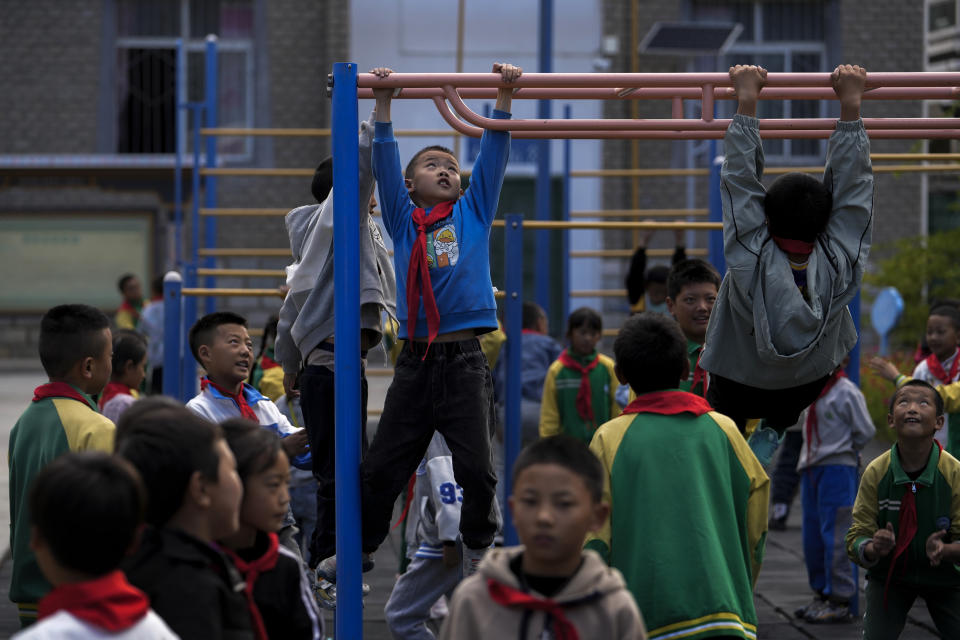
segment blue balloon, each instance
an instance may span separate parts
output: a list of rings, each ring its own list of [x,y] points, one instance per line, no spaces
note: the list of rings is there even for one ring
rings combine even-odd
[[[895,287],[886,287],[876,296],[871,312],[871,318],[874,329],[882,336],[888,335],[898,323],[904,309],[904,303],[902,297]]]

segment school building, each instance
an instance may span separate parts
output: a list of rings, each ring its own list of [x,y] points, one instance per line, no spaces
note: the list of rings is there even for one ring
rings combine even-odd
[[[8,0],[0,28],[0,111],[0,259],[7,277],[0,291],[0,358],[35,357],[38,320],[44,309],[63,302],[88,302],[112,312],[121,300],[115,281],[124,272],[136,273],[144,283],[177,265],[174,172],[178,134],[184,143],[183,187],[184,249],[192,245],[191,206],[205,201],[204,180],[193,189],[194,111],[189,105],[203,100],[205,36],[217,34],[219,127],[326,128],[331,122],[325,79],[333,61],[356,61],[362,70],[381,65],[408,72],[489,71],[492,61],[509,61],[537,71],[538,4],[494,0],[457,2],[340,0]],[[859,63],[871,71],[954,70],[960,49],[957,0],[808,0],[780,1],[742,0],[553,0],[553,72],[674,72],[724,70],[733,62],[758,62],[772,71],[828,71],[841,62]],[[878,174],[875,242],[953,227],[956,179],[914,174]],[[699,178],[579,178],[572,181],[572,210],[706,208],[707,179]],[[710,160],[709,143],[662,141],[577,141],[570,144],[572,169],[707,167]],[[238,136],[217,138],[218,167],[311,169],[330,152],[327,137]],[[287,208],[312,202],[308,177],[221,176],[216,179],[216,207]],[[725,51],[713,53],[638,49],[656,22],[740,24],[738,36]],[[214,246],[221,248],[282,248],[288,245],[279,216],[217,217]],[[537,155],[545,145],[516,140],[500,210],[534,217]],[[622,288],[626,259],[584,256],[572,260],[570,289],[581,292]],[[627,100],[570,103],[573,117],[669,117],[670,104]],[[767,166],[807,166],[823,162],[825,141],[768,141]],[[431,103],[396,100],[393,114],[397,129],[448,129]],[[464,167],[472,165],[478,141],[449,135],[399,139],[403,160],[426,143],[454,147]],[[572,231],[571,250],[632,249],[634,234],[622,232]],[[863,113],[875,117],[943,115],[952,105],[866,102]],[[828,117],[838,115],[834,104],[794,101],[764,104],[766,117]],[[280,298],[227,298],[217,304],[247,313],[255,327],[279,308]],[[552,234],[549,266],[552,330],[561,333],[558,236]],[[582,296],[570,301],[602,308],[609,327],[617,327],[627,308],[621,296]],[[550,142],[552,215],[559,218],[564,143]],[[956,142],[874,141],[874,152],[955,150]],[[216,257],[216,267],[282,269],[288,257]],[[282,277],[218,277],[217,287],[274,288]],[[535,245],[542,239],[529,232],[525,267],[528,294],[533,291]],[[536,103],[518,99],[514,117],[536,117]],[[502,286],[502,253],[492,258],[493,282]],[[659,232],[652,247],[672,249],[673,233]],[[688,246],[704,249],[705,235],[689,233]],[[729,117],[735,104],[720,100],[717,117]],[[458,3],[464,8],[462,38],[458,38]],[[177,130],[178,88],[185,118]],[[562,117],[565,104],[554,102],[551,117]],[[360,116],[366,118],[373,102],[361,101]],[[490,105],[468,102],[479,114]],[[177,41],[185,51],[178,69]]]

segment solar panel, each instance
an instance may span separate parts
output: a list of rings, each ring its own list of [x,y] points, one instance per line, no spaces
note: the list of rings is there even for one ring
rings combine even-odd
[[[736,40],[742,30],[742,26],[738,23],[666,22],[657,22],[651,28],[639,45],[639,52],[651,54],[690,55],[715,55],[724,53]]]

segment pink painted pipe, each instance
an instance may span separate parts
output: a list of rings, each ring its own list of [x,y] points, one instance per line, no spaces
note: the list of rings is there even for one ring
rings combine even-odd
[[[358,88],[435,88],[451,84],[460,88],[485,88],[507,86],[519,88],[611,88],[634,87],[701,87],[707,83],[717,87],[731,87],[731,81],[727,73],[571,73],[527,73],[509,85],[502,82],[498,73],[423,73],[395,73],[382,79],[370,74],[358,74]],[[960,72],[873,72],[867,74],[866,86],[870,88],[879,87],[960,87]],[[830,87],[830,74],[825,72],[813,73],[768,73],[767,87]]]

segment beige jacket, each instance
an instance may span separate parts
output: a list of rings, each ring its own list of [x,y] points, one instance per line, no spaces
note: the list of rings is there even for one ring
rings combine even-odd
[[[508,564],[524,551],[523,546],[489,550],[476,574],[463,581],[454,593],[449,612],[439,635],[441,640],[477,640],[493,638],[500,640],[536,640],[541,639],[548,617],[544,612],[527,610],[519,607],[507,608],[494,602],[489,594],[487,581],[491,579],[518,590],[520,583]],[[608,640],[646,640],[646,632],[641,615],[619,571],[606,565],[597,553],[584,549],[582,564],[569,583],[553,599],[562,605],[566,616],[577,629],[581,640],[601,639]]]

